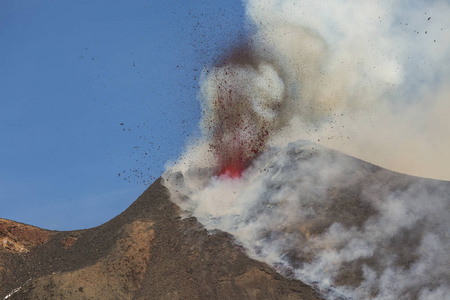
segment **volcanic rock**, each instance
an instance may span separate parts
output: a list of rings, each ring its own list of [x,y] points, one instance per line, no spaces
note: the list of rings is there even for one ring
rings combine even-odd
[[[0,218],[0,299],[321,299],[314,290],[300,281],[283,277],[266,264],[250,259],[229,234],[219,231],[210,233],[194,218],[181,219],[179,208],[170,201],[166,188],[157,180],[124,212],[110,221],[96,228],[68,232],[50,231]]]

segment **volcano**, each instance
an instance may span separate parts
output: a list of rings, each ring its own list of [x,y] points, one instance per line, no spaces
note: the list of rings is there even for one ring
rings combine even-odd
[[[0,296],[4,299],[324,299],[361,299],[369,297],[377,299],[445,299],[450,281],[448,245],[448,235],[450,182],[422,178],[399,174],[309,142],[300,141],[283,148],[269,149],[258,157],[239,179],[220,176],[211,179],[215,186],[202,186],[208,193],[211,206],[217,205],[219,213],[195,209],[201,206],[193,192],[175,198],[173,187],[180,193],[186,192],[186,180],[214,173],[195,169],[183,174],[167,174],[153,183],[128,209],[110,221],[96,228],[66,232],[50,231],[7,220],[0,220]],[[211,190],[223,183],[235,198],[226,208]],[[229,185],[241,185],[234,190]]]

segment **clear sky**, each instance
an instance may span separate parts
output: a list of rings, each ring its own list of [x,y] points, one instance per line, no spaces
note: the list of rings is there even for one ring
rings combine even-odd
[[[188,136],[197,135],[200,110],[196,97],[200,72],[204,65],[210,65],[244,30],[244,9],[240,0],[90,1],[33,1],[7,0],[0,3],[0,217],[51,229],[64,230],[88,228],[102,224],[126,209],[163,171],[165,162],[177,159]]]

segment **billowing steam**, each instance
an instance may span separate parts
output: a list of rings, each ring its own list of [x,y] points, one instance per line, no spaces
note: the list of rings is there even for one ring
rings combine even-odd
[[[248,43],[231,54],[223,64],[205,69],[201,81],[202,139],[189,144],[187,152],[162,175],[173,199],[188,215],[194,215],[209,229],[220,229],[232,233],[252,257],[265,261],[285,275],[301,279],[317,287],[330,299],[450,299],[450,232],[450,186],[448,182],[416,178],[388,171],[323,147],[329,147],[392,170],[427,177],[450,179],[450,68],[450,4],[443,1],[383,1],[355,0],[312,1],[248,0],[246,4],[251,34]]]
[[[199,170],[191,169],[181,172],[170,171],[165,174],[166,184],[169,188],[173,200],[188,213],[193,215],[210,230],[219,229],[229,232],[244,246],[250,256],[268,263],[287,276],[300,279],[318,288],[329,299],[367,299],[374,297],[381,299],[450,299],[450,251],[450,200],[450,183],[406,176],[392,172],[304,141],[300,141],[281,148],[271,148],[258,157],[239,180],[227,176],[211,177],[208,169]]]

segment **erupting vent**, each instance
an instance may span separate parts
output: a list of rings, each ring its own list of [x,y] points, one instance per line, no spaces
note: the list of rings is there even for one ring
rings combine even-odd
[[[233,90],[229,89],[223,94],[223,86],[218,86],[218,95],[214,104],[216,113],[215,121],[220,121],[209,127],[212,131],[212,139],[210,146],[213,150],[217,159],[218,171],[218,175],[224,175],[233,178],[237,178],[241,177],[242,173],[247,167],[249,158],[246,147],[245,139],[242,135],[244,128],[242,128],[242,114],[233,107],[237,100],[233,98]],[[253,133],[249,132],[246,134],[250,135]]]
[[[207,85],[209,89],[205,92],[209,94],[205,98],[210,99],[208,111],[204,121],[209,137],[209,145],[213,152],[217,161],[217,175],[224,175],[234,178],[241,177],[242,173],[251,163],[257,154],[264,150],[266,143],[271,131],[273,120],[271,114],[276,103],[270,107],[261,101],[268,99],[263,93],[249,92],[260,74],[250,66],[244,64],[238,66],[232,65],[216,69],[213,73],[209,75]],[[265,89],[271,85],[266,83]]]

